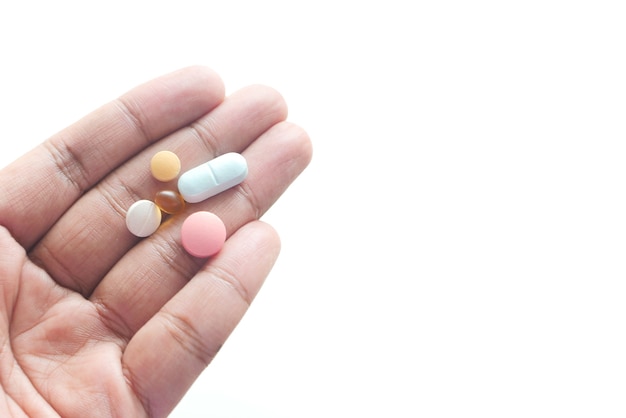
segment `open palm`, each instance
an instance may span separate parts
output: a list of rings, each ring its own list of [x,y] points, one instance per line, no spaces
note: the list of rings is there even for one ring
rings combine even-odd
[[[286,106],[281,96],[270,88],[254,85],[224,98],[223,82],[210,69],[192,66],[141,85],[59,133],[0,172],[0,416],[127,417],[163,417],[169,413],[220,348],[247,309],[277,257],[281,243],[271,227],[258,220],[307,165],[311,157],[310,141],[304,130],[286,121]],[[184,213],[167,218],[155,234],[142,240],[127,232],[124,219],[127,208],[138,199],[150,199],[166,186],[150,177],[149,162],[154,153],[165,148],[178,154],[185,170],[228,151],[242,152],[249,164],[249,175],[242,184],[202,203],[188,205]],[[229,236],[221,252],[207,260],[191,257],[180,246],[180,227],[187,214],[206,209],[223,218]]]

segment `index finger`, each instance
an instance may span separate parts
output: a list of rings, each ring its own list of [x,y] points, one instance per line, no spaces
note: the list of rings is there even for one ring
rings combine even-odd
[[[0,172],[0,225],[6,226],[18,242],[26,248],[30,248],[83,193],[118,166],[153,142],[190,123],[214,108],[224,100],[224,86],[219,76],[209,68],[195,66],[182,69],[158,78],[139,86],[88,115],[73,125],[56,134]]]

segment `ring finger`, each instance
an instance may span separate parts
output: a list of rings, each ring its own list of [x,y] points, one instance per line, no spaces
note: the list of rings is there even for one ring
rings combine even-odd
[[[180,243],[180,227],[187,215],[198,210],[210,210],[224,220],[228,236],[247,223],[257,219],[264,213],[308,164],[311,154],[309,139],[303,129],[286,122],[274,126],[243,152],[249,163],[249,173],[247,179],[240,185],[204,202],[188,207],[184,213],[175,215],[162,225],[157,232],[137,245],[119,261],[93,292],[91,299],[100,309],[101,314],[118,335],[129,338],[173,296],[184,286],[207,261],[195,258],[186,253]],[[238,288],[238,281],[226,272],[222,272],[225,279]],[[236,289],[244,293],[246,289]]]

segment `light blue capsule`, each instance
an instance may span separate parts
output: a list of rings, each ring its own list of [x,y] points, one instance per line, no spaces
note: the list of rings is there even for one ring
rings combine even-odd
[[[188,203],[197,203],[216,195],[240,183],[246,178],[248,171],[247,163],[244,157],[240,153],[231,152],[222,155],[187,171],[180,176],[178,182],[178,188],[179,192]]]

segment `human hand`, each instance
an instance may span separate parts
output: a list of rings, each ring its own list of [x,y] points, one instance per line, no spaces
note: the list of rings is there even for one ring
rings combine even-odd
[[[300,127],[286,122],[286,106],[281,96],[268,87],[250,86],[225,98],[221,79],[208,68],[189,67],[141,85],[64,130],[0,171],[0,392],[0,416],[127,417],[162,417],[168,414],[215,355],[248,308],[277,257],[280,245],[278,236],[270,226],[258,220],[307,165],[311,157],[310,139]],[[165,148],[178,154],[185,170],[231,150],[243,153],[249,165],[249,175],[243,183],[202,203],[188,205],[184,213],[169,217],[151,237],[140,239],[130,234],[125,225],[125,211],[138,199],[149,199],[164,186],[150,177],[149,162],[154,153]],[[228,238],[221,251],[207,260],[191,257],[180,245],[180,227],[187,214],[200,210],[213,211],[225,222]]]

